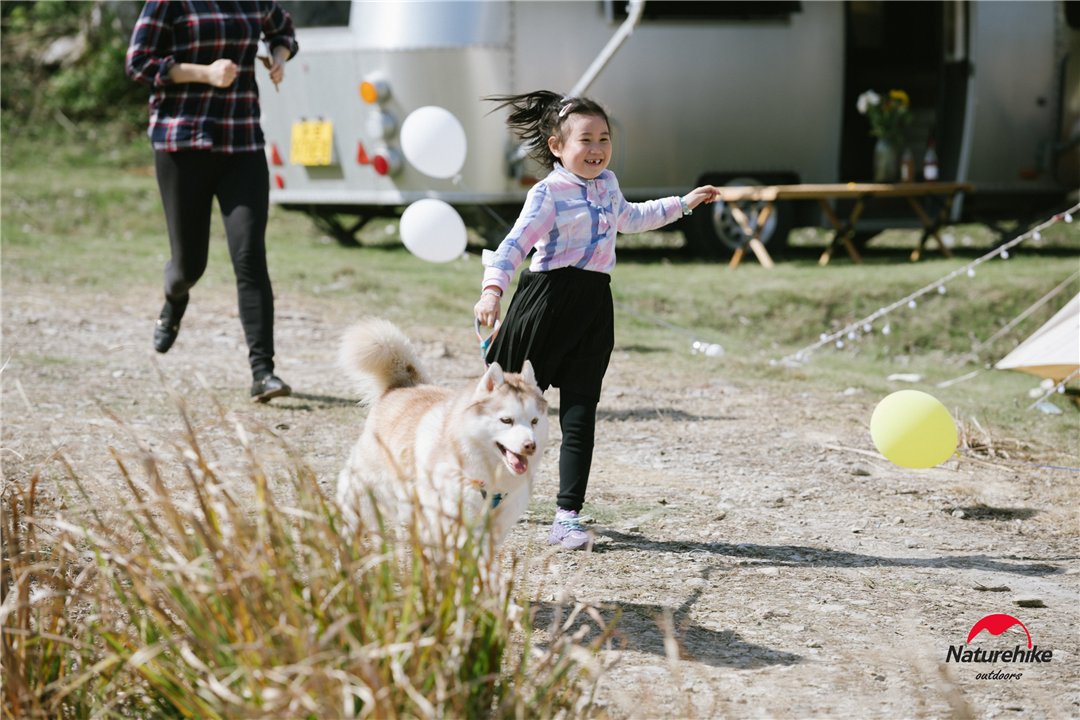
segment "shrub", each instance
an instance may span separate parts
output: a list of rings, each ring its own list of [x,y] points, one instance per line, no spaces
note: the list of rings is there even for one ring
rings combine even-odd
[[[139,472],[115,449],[112,455],[133,502],[115,518],[96,509],[76,470],[65,463],[66,474],[84,493],[88,514],[74,518],[39,506],[39,474],[22,491],[10,494],[4,532],[2,647],[6,717],[164,717],[233,718],[270,717],[567,717],[587,710],[589,681],[597,678],[596,653],[611,637],[598,612],[579,606],[570,617],[595,621],[554,627],[543,647],[533,642],[530,613],[514,603],[515,558],[508,574],[476,548],[484,535],[442,548],[453,555],[446,559],[420,546],[415,531],[411,542],[394,542],[392,533],[343,534],[337,507],[325,500],[314,475],[269,429],[253,433],[221,412],[207,431],[229,439],[227,461],[212,460],[187,411],[181,407],[185,438],[167,463],[140,443],[136,458]]]
[[[3,83],[0,87],[0,103],[7,117],[5,122],[23,132],[40,130],[42,123],[57,121],[64,125],[86,121],[123,120],[145,124],[145,109],[148,91],[127,78],[124,68],[126,50],[138,5],[131,3],[99,2],[5,2],[2,10]],[[62,59],[45,57],[53,43],[65,38],[70,41],[70,53]]]

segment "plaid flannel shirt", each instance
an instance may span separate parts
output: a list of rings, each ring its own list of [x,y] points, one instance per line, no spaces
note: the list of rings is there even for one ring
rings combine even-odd
[[[615,265],[615,244],[617,232],[634,233],[657,229],[680,218],[683,214],[681,200],[676,196],[638,203],[627,202],[612,171],[606,170],[593,180],[584,180],[557,163],[551,173],[530,189],[518,220],[496,251],[483,251],[485,269],[482,287],[497,286],[505,293],[516,270],[530,252],[535,249],[530,267],[535,272],[571,267],[609,274]]]
[[[134,29],[126,58],[126,72],[132,79],[151,86],[148,133],[155,151],[204,150],[229,153],[260,151],[264,148],[255,66],[260,38],[265,37],[271,52],[278,46],[288,47],[291,58],[298,49],[290,16],[273,0],[226,1],[200,0],[149,0],[144,6]],[[178,63],[210,64],[222,58],[233,60],[238,66],[237,79],[226,89],[199,83],[172,83],[169,78],[170,70]]]

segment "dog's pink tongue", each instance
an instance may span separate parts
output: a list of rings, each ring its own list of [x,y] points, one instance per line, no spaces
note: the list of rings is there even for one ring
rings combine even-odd
[[[509,468],[516,474],[524,474],[528,469],[528,463],[526,458],[506,449],[504,452],[504,457]]]

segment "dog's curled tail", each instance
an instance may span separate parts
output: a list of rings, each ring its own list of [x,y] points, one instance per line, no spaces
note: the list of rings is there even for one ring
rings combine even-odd
[[[392,389],[428,383],[411,342],[400,329],[388,320],[377,318],[365,318],[349,328],[343,335],[338,357],[339,365],[346,374],[358,383],[362,400],[366,404],[370,404]]]

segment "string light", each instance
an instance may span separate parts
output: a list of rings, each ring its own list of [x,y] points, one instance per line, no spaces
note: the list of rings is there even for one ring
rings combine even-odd
[[[1042,231],[1061,221],[1072,223],[1075,212],[1080,211],[1080,203],[1065,212],[1053,216],[1038,226],[998,246],[994,249],[964,266],[954,270],[938,280],[889,305],[880,308],[866,317],[858,320],[832,333],[821,332],[818,342],[805,347],[772,364],[804,363],[814,351],[827,344],[833,344],[838,348],[844,347],[843,339],[853,333],[858,337],[858,331],[861,327],[865,333],[869,333],[874,321],[887,315],[898,308],[905,306],[911,309],[917,308],[917,298],[936,290],[940,294],[945,294],[945,284],[965,273],[968,278],[975,277],[975,267],[996,258],[1008,259],[1010,249],[1029,239],[1040,238]],[[887,321],[881,331],[883,335],[890,335],[891,327]]]

